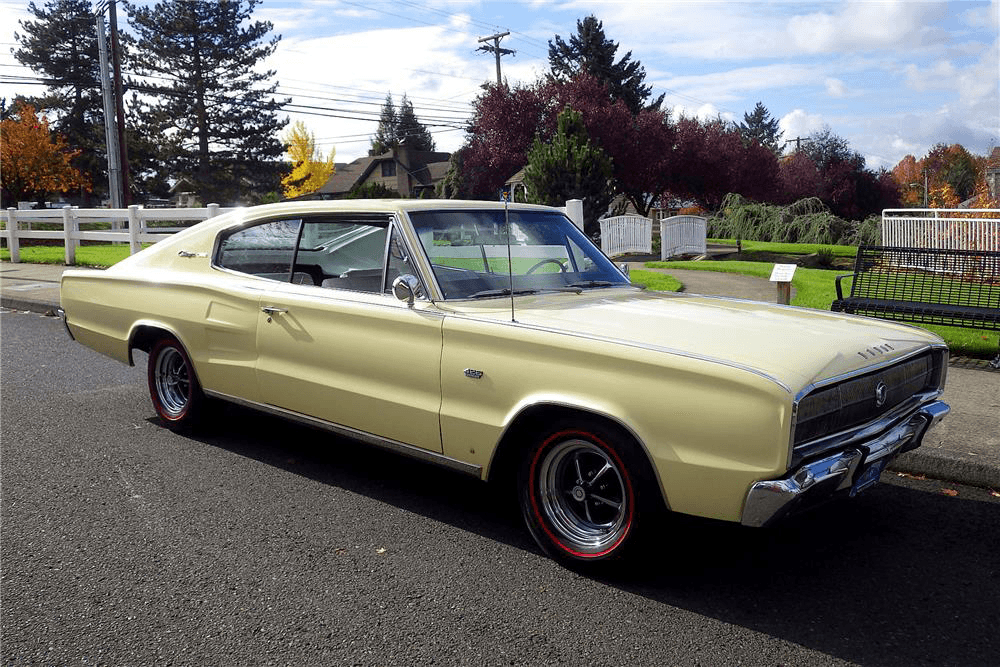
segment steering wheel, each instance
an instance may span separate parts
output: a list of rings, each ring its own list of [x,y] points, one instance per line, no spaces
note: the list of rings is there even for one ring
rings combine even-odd
[[[560,260],[553,258],[547,258],[540,261],[526,271],[525,275],[531,274],[536,270],[542,266],[548,263],[553,263],[560,267],[559,268],[561,273],[566,273],[567,267]]]

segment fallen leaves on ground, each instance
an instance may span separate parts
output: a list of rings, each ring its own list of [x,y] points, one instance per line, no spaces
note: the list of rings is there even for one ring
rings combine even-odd
[[[926,480],[926,476],[922,475],[916,475],[903,472],[898,472],[897,475],[899,477],[917,480]]]
[[[948,496],[954,497],[959,495],[958,490],[954,489],[946,488],[940,490],[940,494],[941,493]]]

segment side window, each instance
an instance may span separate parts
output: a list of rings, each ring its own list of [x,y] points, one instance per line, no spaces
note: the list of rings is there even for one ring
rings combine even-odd
[[[407,274],[418,276],[418,273],[408,252],[397,227],[393,225],[389,243],[384,290],[387,294],[392,292],[392,283],[400,275]],[[418,298],[425,298],[426,291],[421,287],[417,292]]]
[[[301,223],[300,219],[273,221],[236,231],[221,241],[217,262],[223,268],[276,280],[290,281],[292,262]]]
[[[352,221],[311,221],[306,218],[295,261],[295,275],[302,278],[297,281],[329,288],[378,293],[382,291],[384,262],[388,222]]]

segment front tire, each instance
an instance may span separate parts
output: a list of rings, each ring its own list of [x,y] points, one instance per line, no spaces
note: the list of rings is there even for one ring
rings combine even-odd
[[[519,476],[519,492],[523,517],[533,537],[546,554],[567,564],[579,564],[619,558],[633,549],[641,518],[645,518],[646,512],[640,511],[639,476],[644,469],[636,447],[628,437],[595,423],[579,426],[564,426],[551,429],[537,439],[523,460]]]
[[[190,429],[200,421],[204,409],[205,399],[189,357],[181,344],[172,336],[165,336],[156,342],[150,352],[147,371],[149,390],[153,406],[159,418],[167,428],[177,431]]]

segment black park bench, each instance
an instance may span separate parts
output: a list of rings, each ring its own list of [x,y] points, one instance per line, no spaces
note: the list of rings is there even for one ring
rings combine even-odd
[[[858,251],[853,274],[836,276],[837,298],[830,308],[834,311],[915,323],[951,326],[994,331],[1000,331],[1000,251],[957,250],[872,246],[861,246]],[[848,277],[853,277],[848,297],[843,295],[841,280]],[[1000,353],[990,364],[995,368],[1000,368]]]

